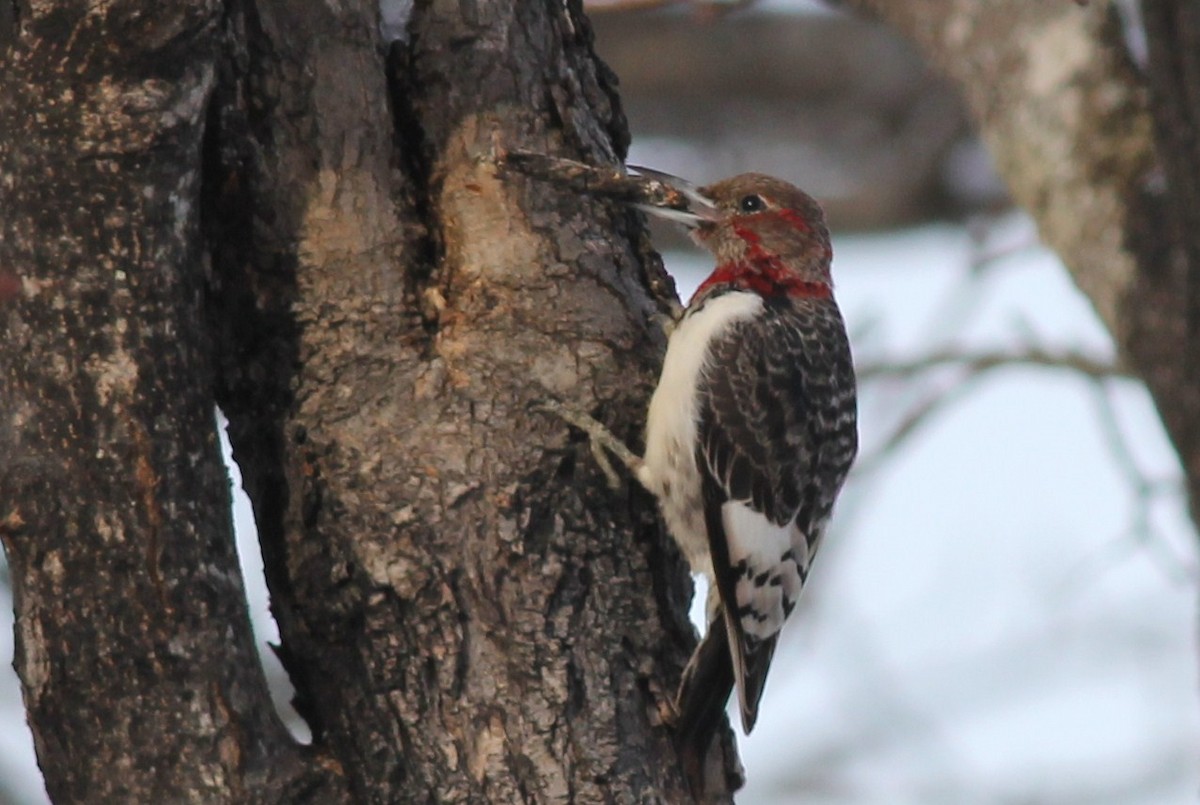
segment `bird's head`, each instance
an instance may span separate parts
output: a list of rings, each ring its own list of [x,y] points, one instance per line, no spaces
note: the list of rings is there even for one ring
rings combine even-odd
[[[743,174],[698,188],[669,175],[638,168],[638,172],[678,189],[688,201],[685,210],[642,204],[643,211],[687,225],[694,240],[714,254],[718,266],[699,291],[719,285],[729,285],[770,295],[829,297],[832,289],[830,270],[832,251],[822,209],[812,197],[785,181],[755,173]]]
[[[503,165],[531,176],[545,178],[595,196],[611,198],[689,227],[695,241],[713,253],[718,265],[698,290],[696,299],[711,290],[733,288],[755,292],[766,298],[830,298],[832,294],[830,239],[821,208],[813,198],[787,182],[761,174],[746,173],[699,188],[677,177],[632,165],[633,174],[532,152],[515,151],[504,154]]]

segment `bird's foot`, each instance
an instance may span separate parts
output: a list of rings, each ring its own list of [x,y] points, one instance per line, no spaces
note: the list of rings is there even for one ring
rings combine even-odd
[[[661,723],[673,730],[679,722],[681,714],[679,703],[676,697],[668,694],[657,698],[657,714]]]
[[[672,303],[669,311],[657,314],[654,317],[661,328],[665,336],[669,338],[677,327],[684,313],[684,307],[676,301],[671,300]]]
[[[639,472],[643,465],[643,459],[638,456],[600,422],[589,415],[569,408],[556,400],[547,399],[539,402],[539,407],[548,412],[552,413],[588,435],[593,456],[605,476],[610,488],[615,489],[620,488],[620,478],[606,454],[610,453],[620,461],[627,470],[640,480]]]

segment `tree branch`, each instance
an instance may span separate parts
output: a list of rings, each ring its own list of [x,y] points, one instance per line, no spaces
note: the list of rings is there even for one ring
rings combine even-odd
[[[1177,122],[1200,119],[1195,88],[1195,9],[1189,2],[1148,4],[1147,31],[1150,42],[1151,93],[1158,113],[1157,138],[1146,86],[1129,59],[1120,20],[1110,4],[1042,3],[1010,0],[975,5],[941,0],[906,4],[856,0],[849,5],[873,11],[911,37],[931,61],[958,83],[1000,171],[1017,201],[1035,217],[1043,240],[1060,255],[1080,289],[1088,296],[1118,345],[1123,361],[1147,383],[1186,471],[1194,521],[1200,521],[1200,366],[1200,326],[1194,326],[1200,227],[1181,223],[1197,209],[1194,198],[1200,160],[1193,139],[1178,140],[1192,129]]]
[[[979,351],[952,349],[931,352],[908,360],[875,360],[860,362],[856,367],[856,374],[861,382],[890,378],[908,379],[915,375],[937,369],[953,368],[968,376],[980,374],[996,369],[1010,367],[1032,367],[1070,370],[1084,376],[1097,379],[1130,378],[1134,376],[1128,370],[1109,360],[1097,358],[1080,352],[1068,350],[1062,351],[1032,346],[1021,350]]]

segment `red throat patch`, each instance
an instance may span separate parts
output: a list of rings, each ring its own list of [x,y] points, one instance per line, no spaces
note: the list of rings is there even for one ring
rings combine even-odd
[[[711,288],[726,285],[741,290],[748,290],[764,297],[783,296],[794,298],[828,299],[832,297],[832,289],[829,283],[799,279],[782,267],[777,257],[767,260],[750,260],[719,265],[697,289],[694,296],[698,297]]]
[[[720,264],[699,287],[696,292],[697,297],[712,287],[725,285],[741,290],[748,290],[766,298],[775,297],[827,299],[833,297],[830,281],[817,281],[802,279],[786,266],[778,256],[763,247],[758,233],[751,227],[734,223],[732,227],[734,234],[746,244],[745,256],[742,260]],[[800,232],[811,231],[808,222],[801,216],[789,210],[781,210],[769,214],[781,218]]]

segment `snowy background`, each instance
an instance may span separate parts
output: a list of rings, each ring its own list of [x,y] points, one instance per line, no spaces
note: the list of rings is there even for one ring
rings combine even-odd
[[[894,805],[1180,805],[1200,800],[1200,700],[1197,696],[1197,537],[1185,513],[1179,467],[1144,388],[1134,380],[1092,377],[1068,368],[1013,364],[975,375],[950,367],[903,376],[885,369],[942,353],[1068,354],[1102,366],[1113,358],[1112,342],[1055,257],[1039,245],[1032,224],[1020,213],[980,209],[997,194],[977,145],[969,137],[947,148],[938,174],[974,200],[974,212],[947,216],[957,223],[893,225],[884,233],[847,232],[834,217],[835,280],[860,368],[871,370],[861,389],[862,460],[841,500],[805,597],[785,630],[754,735],[738,739],[748,779],[740,804],[835,803]],[[747,169],[768,170],[802,184],[847,217],[854,214],[855,154],[884,155],[886,144],[859,147],[835,132],[821,135],[841,146],[844,165],[788,123],[786,136],[770,135],[770,116],[714,115],[704,143],[670,137],[662,128],[684,123],[637,93],[655,64],[628,64],[614,53],[636,141],[630,160],[703,180]],[[0,797],[16,804],[45,802],[14,673],[0,673]],[[259,641],[271,677],[283,677],[265,642],[274,641],[251,516],[234,468],[236,521]],[[709,265],[699,253],[670,252],[665,256],[685,300]],[[11,600],[7,585],[0,585],[0,658],[12,658]],[[753,148],[732,148],[720,129],[764,138]],[[937,402],[903,440],[893,438],[914,411],[928,407]],[[867,172],[886,192],[888,164],[880,156]],[[753,13],[787,16],[797,5],[776,1]],[[952,114],[933,104],[930,121],[946,120]],[[835,113],[805,115],[827,127]]]
[[[1010,368],[948,390],[956,395],[872,470],[852,475],[804,601],[786,630],[755,733],[739,742],[749,779],[741,803],[1056,803],[1193,803],[1200,788],[1200,711],[1196,695],[1196,541],[1179,492],[1177,464],[1144,388],[1131,381],[1116,381],[1102,404],[1095,384],[1061,369]],[[1054,256],[1031,247],[990,266],[983,281],[970,270],[978,246],[962,228],[941,226],[888,235],[835,239],[835,278],[848,322],[875,324],[854,339],[858,362],[906,359],[939,347],[1020,350],[1034,331],[1041,345],[1063,346],[1102,356],[1112,352],[1107,335]],[[861,426],[865,457],[884,439],[914,390],[907,384],[868,382],[862,392]],[[942,334],[949,313],[963,316],[970,325]],[[1154,488],[1140,495],[1128,459]],[[1032,229],[1015,215],[1000,228]]]

